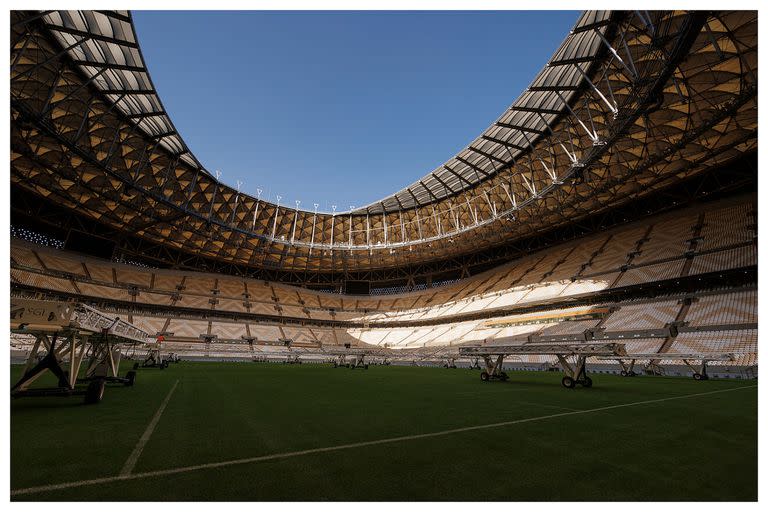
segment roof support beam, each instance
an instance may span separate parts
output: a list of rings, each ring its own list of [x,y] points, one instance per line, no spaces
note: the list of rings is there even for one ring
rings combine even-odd
[[[13,80],[17,80],[21,77],[25,77],[34,73],[39,69],[44,66],[68,53],[71,50],[81,45],[86,42],[89,38],[83,38],[70,45],[58,52],[53,55],[41,63],[39,63],[32,67],[26,70],[18,76],[13,78]]]
[[[481,138],[492,142],[497,143],[508,148],[513,148],[523,152],[526,148],[506,141],[486,135],[482,135]]]
[[[157,92],[153,89],[104,89],[102,93],[109,95],[153,95]]]
[[[495,125],[498,126],[530,133],[534,133],[540,135],[547,133],[540,130],[525,126],[512,124],[501,122],[496,122]]]
[[[161,139],[168,136],[177,135],[177,132],[174,130],[169,130],[171,131],[164,132],[154,135],[150,135],[150,138],[153,140],[157,139]]]
[[[473,183],[469,181],[461,175],[451,168],[444,164],[443,168],[463,182],[469,187],[470,187],[474,184]]]
[[[432,177],[442,185],[446,190],[452,194],[456,192],[450,187],[441,179],[440,179],[438,175],[434,173],[432,173]],[[382,207],[383,209],[383,204]]]
[[[541,108],[535,107],[525,107],[513,106],[508,110],[523,112],[535,113],[540,114],[546,114],[559,115],[563,113],[561,110]]]
[[[119,64],[98,62],[85,60],[73,59],[74,64],[86,67],[95,67],[100,68],[105,67],[112,70],[117,70],[138,72],[142,72],[147,73],[146,68],[143,66],[123,65]]]
[[[129,119],[141,119],[146,118],[164,116],[168,114],[164,111],[160,111],[156,112],[148,112],[129,114],[125,115]]]
[[[419,180],[418,183],[426,190],[433,200],[437,201],[439,199],[438,198],[431,190],[427,185],[426,186],[422,180]]]
[[[546,92],[569,91],[574,91],[578,90],[578,86],[573,86],[557,85],[555,86],[532,86],[528,88],[528,91],[537,92]]]
[[[465,159],[457,156],[456,159],[461,162],[478,172],[480,173],[486,178],[490,177],[491,175],[487,172],[481,168],[471,163]],[[480,153],[481,155],[485,156],[487,156],[482,153]]]
[[[43,25],[49,30],[53,32],[59,32],[82,37],[87,37],[93,40],[101,41],[122,46],[138,49],[139,47],[138,43],[121,40],[106,36],[97,33],[87,32],[67,27],[47,23]]]
[[[492,154],[483,151],[471,146],[468,147],[469,150],[482,156],[489,160],[493,160],[504,165],[506,165],[508,162]]]

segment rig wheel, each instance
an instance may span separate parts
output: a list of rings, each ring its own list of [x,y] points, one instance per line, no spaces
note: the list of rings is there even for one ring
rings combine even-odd
[[[564,376],[566,377],[563,377],[561,382],[563,386],[567,388],[572,389],[574,388],[576,383],[575,383],[574,379],[568,376]]]
[[[483,371],[480,375],[481,380],[485,382],[489,381],[489,375],[487,372]]]
[[[629,375],[627,371],[623,370],[622,371],[621,369],[620,374],[623,377],[627,377]]]
[[[582,384],[584,386],[582,387],[591,388],[593,384],[593,383],[592,379],[588,376],[586,376]]]
[[[698,373],[694,373],[693,376],[694,380],[702,380],[702,375]]]
[[[84,401],[85,404],[94,404],[98,403],[102,400],[105,388],[106,381],[103,379],[97,379],[90,382],[86,390]]]
[[[499,375],[502,381],[507,381],[509,378],[510,377],[506,374],[507,373],[502,371]]]

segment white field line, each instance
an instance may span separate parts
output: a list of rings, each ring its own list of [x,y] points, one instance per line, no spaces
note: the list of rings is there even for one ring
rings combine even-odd
[[[237,465],[336,451],[413,440],[443,436],[458,433],[495,428],[556,418],[604,411],[647,404],[651,404],[730,392],[745,389],[757,388],[757,384],[727,389],[656,399],[607,406],[589,409],[565,412],[529,418],[452,429],[427,433],[396,437],[318,448],[210,463],[153,471],[55,484],[16,489],[11,489],[11,496],[44,492],[100,484],[162,476]]]
[[[177,379],[151,420],[146,429],[137,443],[133,451],[126,461],[119,475],[122,476],[127,476],[131,474],[146,444],[150,438],[159,421],[160,418],[179,382]]]

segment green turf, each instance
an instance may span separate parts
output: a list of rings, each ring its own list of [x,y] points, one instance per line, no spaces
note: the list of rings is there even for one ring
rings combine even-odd
[[[403,367],[372,367],[368,370],[333,369],[329,366],[232,363],[182,363],[163,370],[140,370],[135,388],[108,388],[101,405],[83,406],[80,398],[20,398],[11,402],[11,489],[16,489],[117,475],[155,412],[177,379],[178,385],[134,469],[138,473],[514,420],[725,389],[734,391],[544,419],[493,428],[300,456],[14,496],[14,500],[602,500],[757,500],[757,390],[754,381],[713,380],[701,382],[681,378],[594,376],[595,388],[568,390],[561,387],[559,373],[514,372],[508,382],[481,383],[477,370]],[[12,379],[19,377],[20,367],[12,367]]]

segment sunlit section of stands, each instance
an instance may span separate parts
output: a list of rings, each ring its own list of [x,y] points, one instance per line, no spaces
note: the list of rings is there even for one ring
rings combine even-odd
[[[540,335],[543,336],[560,336],[582,334],[586,330],[594,328],[601,320],[596,319],[591,320],[573,321],[563,321],[547,327],[541,330]]]
[[[431,326],[417,327],[401,327],[370,329],[348,329],[346,334],[366,344],[389,348],[410,348],[455,345],[465,341],[465,336],[472,332],[478,322],[463,322]]]
[[[13,240],[11,247],[11,282],[44,292],[58,292],[86,299],[115,301],[141,328],[175,343],[233,344],[241,351],[249,339],[258,343],[278,343],[288,340],[297,345],[315,346],[366,345],[410,350],[505,338],[524,343],[534,338],[573,340],[593,332],[595,339],[624,339],[636,353],[653,353],[665,345],[668,352],[682,342],[716,346],[718,332],[744,333],[757,324],[756,291],[710,293],[692,297],[687,315],[679,298],[637,301],[603,305],[613,309],[599,318],[563,319],[556,316],[568,311],[555,309],[560,299],[631,285],[756,265],[756,225],[754,204],[751,200],[666,214],[544,250],[452,284],[416,292],[368,297],[325,293],[251,279],[186,271],[151,269],[102,260]],[[523,315],[505,315],[506,325],[468,318],[479,318],[482,314],[520,306],[546,309],[549,318],[528,322]],[[748,350],[751,344],[734,342],[720,345]],[[327,322],[352,322],[356,326],[331,325]],[[679,333],[670,328],[680,315]]]
[[[656,329],[666,327],[670,322],[674,321],[680,310],[680,305],[677,300],[669,300],[669,301],[626,303],[622,304],[619,308],[611,314],[602,326],[607,331],[621,331],[651,329]]]

